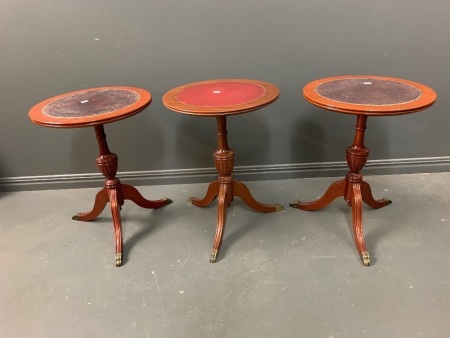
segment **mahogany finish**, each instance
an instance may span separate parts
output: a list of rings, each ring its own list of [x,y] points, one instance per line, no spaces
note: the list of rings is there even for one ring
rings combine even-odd
[[[251,208],[260,212],[271,212],[283,210],[282,206],[278,204],[264,204],[255,200],[246,185],[232,177],[235,153],[228,145],[227,137],[226,118],[230,115],[240,114],[262,108],[276,100],[280,92],[274,85],[260,81],[241,79],[220,79],[193,83],[172,89],[163,96],[163,102],[166,107],[174,111],[195,116],[209,116],[216,117],[217,123],[218,149],[212,154],[218,174],[217,180],[210,183],[205,196],[201,198],[190,197],[189,202],[196,206],[203,207],[207,206],[217,198],[218,202],[218,211],[216,233],[210,257],[210,263],[216,262],[222,241],[226,218],[226,210],[231,204],[236,196],[240,198]]]
[[[341,76],[315,80],[304,87],[303,93],[306,100],[319,107],[333,111],[357,115],[357,121],[353,144],[346,151],[346,158],[350,170],[344,179],[331,184],[323,196],[312,202],[292,202],[290,206],[296,208],[309,211],[321,209],[325,207],[338,197],[343,196],[347,203],[352,209],[352,220],[356,247],[364,265],[370,266],[370,257],[365,244],[362,220],[362,202],[376,209],[389,205],[391,201],[387,199],[374,200],[370,185],[364,181],[361,172],[369,155],[369,149],[364,146],[364,138],[368,116],[384,116],[408,114],[428,108],[435,102],[437,96],[434,90],[421,84],[406,80],[393,78],[373,76]]]
[[[48,127],[64,128],[93,126],[99,149],[99,155],[96,160],[99,169],[106,179],[104,188],[97,193],[92,211],[77,214],[71,219],[81,221],[90,221],[95,219],[104,209],[107,203],[110,203],[113,220],[116,244],[115,245],[115,266],[122,266],[123,247],[120,210],[126,199],[130,200],[142,208],[155,209],[162,207],[172,202],[168,198],[152,201],[144,198],[135,187],[127,184],[122,184],[116,176],[118,165],[118,156],[109,150],[104,129],[104,124],[120,120],[141,112],[151,103],[151,94],[143,89],[131,87],[101,87],[83,90],[60,95],[43,101],[32,107],[29,113],[30,119],[36,124]]]

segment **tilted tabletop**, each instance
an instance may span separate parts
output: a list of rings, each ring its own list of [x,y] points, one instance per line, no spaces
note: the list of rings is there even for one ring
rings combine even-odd
[[[47,99],[37,104],[30,109],[29,114],[30,119],[36,124],[49,127],[69,128],[90,126],[109,123],[123,119],[138,113],[145,109],[151,102],[152,97],[150,93],[143,89],[132,87],[127,87],[113,86],[111,87],[102,87],[86,89],[63,94]]]
[[[167,92],[163,97],[163,102],[166,107],[174,111],[186,114],[204,116],[223,116],[243,113],[261,108],[271,103],[277,99],[279,95],[279,91],[277,87],[269,83],[255,80],[239,79],[218,79],[192,83],[175,88]]]
[[[411,113],[426,109],[434,103],[437,97],[436,91],[422,84],[407,80],[387,77],[375,76],[358,75],[356,76],[340,76],[321,79],[309,83],[304,87],[303,92],[305,99],[315,105],[325,109],[349,114],[366,115],[398,115]]]

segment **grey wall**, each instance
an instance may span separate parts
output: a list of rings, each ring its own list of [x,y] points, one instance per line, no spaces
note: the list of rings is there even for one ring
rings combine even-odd
[[[110,149],[119,155],[119,172],[159,172],[213,167],[211,153],[216,146],[215,119],[189,117],[172,112],[162,106],[161,97],[167,90],[185,83],[216,78],[252,78],[274,83],[282,91],[279,100],[262,110],[230,118],[228,125],[230,146],[236,150],[236,166],[289,166],[316,163],[337,163],[345,160],[344,150],[352,141],[355,117],[317,109],[303,100],[301,90],[306,83],[321,77],[352,74],[368,74],[401,77],[429,85],[439,93],[438,101],[432,108],[420,113],[398,117],[369,118],[366,142],[371,151],[370,160],[420,159],[412,163],[418,167],[429,159],[446,171],[450,151],[449,116],[446,109],[450,104],[448,80],[450,73],[450,3],[446,0],[382,0],[376,1],[342,0],[337,1],[321,0],[230,0],[226,1],[198,0],[171,1],[141,0],[2,0],[0,14],[0,138],[0,179],[2,183],[21,183],[27,177],[98,173],[94,159],[98,153],[92,128],[60,130],[36,126],[29,121],[27,114],[30,107],[43,99],[72,90],[105,85],[129,85],[148,89],[153,95],[153,102],[147,110],[137,116],[106,126]],[[415,170],[433,170],[432,166]],[[299,174],[294,171],[290,175],[295,178]]]

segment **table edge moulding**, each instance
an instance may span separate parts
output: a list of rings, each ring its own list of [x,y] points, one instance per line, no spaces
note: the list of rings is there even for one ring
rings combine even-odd
[[[91,126],[98,124],[104,124],[113,122],[127,118],[140,112],[147,108],[150,104],[152,100],[151,93],[143,89],[134,87],[124,86],[105,86],[101,87],[89,88],[70,92],[52,97],[42,101],[32,107],[29,112],[30,119],[36,124],[48,127],[61,128],[71,128]],[[133,93],[138,97],[135,101],[129,104],[122,106],[118,109],[107,111],[101,111],[95,115],[87,113],[82,115],[73,117],[69,116],[45,113],[45,107],[54,104],[61,102],[64,106],[65,100],[73,98],[80,98],[75,108],[73,105],[76,103],[72,101],[72,107],[64,107],[69,109],[72,113],[78,108],[88,111],[89,105],[93,103],[97,99],[91,95],[107,91],[120,91]]]
[[[190,115],[203,116],[215,116],[234,115],[248,112],[253,110],[260,109],[274,102],[279,97],[279,89],[273,84],[261,81],[242,79],[216,79],[196,82],[183,85],[170,90],[163,96],[163,102],[166,107],[174,111]],[[240,103],[235,103],[239,98],[230,104],[225,103],[221,105],[213,102],[218,99],[212,96],[220,97],[227,88],[220,87],[225,83],[236,84],[235,88],[229,90],[234,90],[237,95],[239,91],[238,85],[244,85],[251,89],[260,89],[261,93],[255,97],[249,97],[244,101]],[[201,89],[208,89],[208,93],[201,99],[210,100],[210,104],[200,105],[184,101],[177,99],[184,93],[191,90],[192,97],[196,94],[193,89],[198,86]]]
[[[412,113],[426,109],[432,105],[435,101],[437,96],[436,92],[431,88],[425,85],[413,81],[396,78],[382,76],[362,75],[354,75],[350,76],[338,76],[319,79],[311,82],[304,86],[303,91],[304,98],[311,103],[317,106],[328,110],[357,115],[363,114],[370,116],[400,115]],[[318,93],[317,88],[326,83],[331,83],[335,81],[354,80],[362,81],[364,86],[369,87],[373,84],[371,80],[383,81],[405,85],[419,90],[421,95],[417,98],[406,102],[386,104],[358,104],[330,99]]]

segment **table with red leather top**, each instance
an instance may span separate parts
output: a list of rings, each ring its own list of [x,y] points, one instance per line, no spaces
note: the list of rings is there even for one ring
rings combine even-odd
[[[32,107],[29,112],[30,119],[35,123],[42,126],[58,128],[75,128],[92,126],[95,131],[99,149],[99,155],[96,160],[99,169],[106,179],[104,188],[97,193],[92,211],[76,214],[72,219],[80,221],[90,221],[95,219],[104,209],[107,203],[110,203],[115,233],[115,266],[122,266],[123,250],[120,210],[126,199],[131,200],[142,208],[153,209],[160,208],[170,203],[170,199],[166,198],[152,201],[144,198],[135,187],[127,184],[122,184],[119,179],[115,177],[118,169],[118,158],[116,154],[110,152],[106,139],[106,135],[104,131],[104,124],[122,120],[143,111],[151,102],[152,97],[148,91],[139,88],[112,86],[86,89],[59,95],[45,100]]]
[[[283,210],[282,206],[278,204],[264,204],[255,200],[246,186],[241,182],[232,178],[232,172],[234,165],[234,151],[229,148],[227,139],[226,118],[232,115],[240,114],[262,108],[275,101],[279,95],[279,89],[272,84],[260,81],[243,79],[219,79],[193,83],[181,86],[168,91],[163,97],[163,102],[166,107],[176,112],[195,116],[216,118],[217,122],[218,148],[213,154],[214,163],[218,173],[217,179],[210,184],[204,197],[200,199],[193,197],[188,201],[196,206],[205,207],[217,198],[218,202],[218,213],[216,231],[214,242],[210,257],[210,263],[216,262],[222,241],[227,209],[232,202],[235,195],[239,197],[252,209],[262,212],[271,212]]]
[[[338,197],[343,196],[347,203],[352,209],[352,222],[356,247],[364,265],[370,265],[370,257],[365,244],[362,220],[362,202],[376,209],[389,205],[392,201],[385,199],[374,200],[370,186],[364,179],[360,172],[366,163],[370,151],[364,144],[364,138],[368,116],[392,116],[413,113],[423,110],[431,106],[435,101],[437,96],[434,90],[422,84],[406,80],[388,77],[359,75],[356,76],[340,76],[321,79],[311,82],[304,87],[303,92],[305,99],[314,105],[332,111],[356,116],[356,129],[353,144],[347,148],[346,153],[347,162],[350,170],[344,179],[336,182],[331,185],[322,197],[312,202],[301,202],[297,201],[290,203],[291,207],[309,211],[321,209],[325,207]]]

